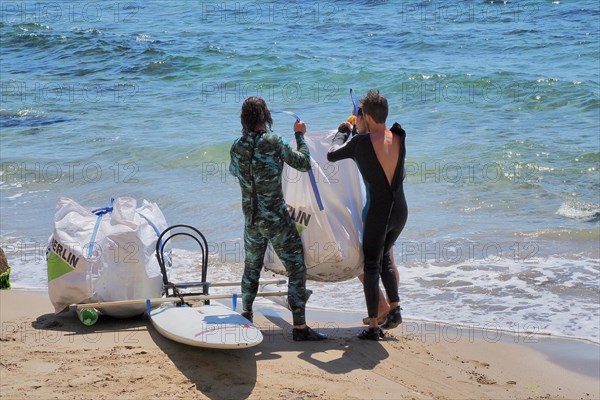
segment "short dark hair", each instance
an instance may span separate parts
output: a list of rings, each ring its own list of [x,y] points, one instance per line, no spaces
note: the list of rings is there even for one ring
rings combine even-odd
[[[385,123],[388,115],[388,104],[387,100],[384,96],[379,93],[379,90],[370,90],[367,94],[361,101],[363,112],[365,115],[367,114],[371,116],[376,123]]]
[[[256,132],[256,130],[264,125],[270,131],[273,122],[270,112],[263,98],[252,96],[246,99],[243,103],[240,116],[242,127],[242,132],[245,134],[252,132]]]

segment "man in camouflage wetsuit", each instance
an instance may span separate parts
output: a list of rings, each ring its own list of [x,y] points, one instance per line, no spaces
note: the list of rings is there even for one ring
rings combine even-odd
[[[264,257],[268,242],[272,243],[273,248],[285,267],[288,274],[288,302],[293,314],[293,339],[297,341],[326,339],[325,336],[312,330],[305,324],[305,298],[306,268],[304,260],[302,243],[294,222],[287,211],[282,189],[282,174],[284,162],[296,169],[306,172],[310,167],[310,159],[309,150],[303,138],[306,128],[304,122],[295,122],[294,129],[298,150],[294,150],[279,136],[271,132],[272,119],[264,99],[257,97],[250,97],[243,103],[241,112],[242,136],[233,143],[230,153],[231,161],[229,169],[233,176],[238,178],[242,193],[242,208],[245,222],[244,241],[246,255],[242,286],[243,316],[252,321],[252,306],[258,290],[260,273],[264,262]]]

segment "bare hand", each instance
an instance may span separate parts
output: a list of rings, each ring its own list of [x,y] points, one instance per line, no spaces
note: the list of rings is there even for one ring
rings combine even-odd
[[[304,135],[306,132],[306,124],[302,121],[298,121],[294,123],[294,132],[296,133],[300,133]]]

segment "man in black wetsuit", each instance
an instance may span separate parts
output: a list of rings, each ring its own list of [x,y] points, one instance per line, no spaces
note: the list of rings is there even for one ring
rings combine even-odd
[[[385,122],[388,114],[387,99],[375,91],[370,91],[361,101],[356,118],[356,124],[361,133],[351,137],[352,127],[349,123],[341,123],[328,152],[328,160],[334,162],[342,159],[351,158],[356,162],[363,178],[367,191],[367,201],[363,211],[364,290],[369,320],[369,328],[360,333],[359,338],[364,339],[377,340],[383,337],[382,329],[391,329],[397,327],[402,321],[400,311],[397,278],[390,259],[390,250],[404,227],[407,219],[408,211],[403,186],[405,175],[404,165],[405,155],[405,132],[397,122],[388,130]],[[377,325],[380,275],[390,303],[390,311],[381,327]]]

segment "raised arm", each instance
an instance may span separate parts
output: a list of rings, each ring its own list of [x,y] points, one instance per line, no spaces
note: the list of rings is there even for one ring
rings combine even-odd
[[[302,172],[307,172],[310,168],[310,151],[304,139],[304,134],[306,131],[306,125],[302,122],[296,122],[294,125],[295,137],[297,146],[297,150],[295,150],[290,146],[281,140],[283,151],[283,159],[285,163]]]
[[[348,142],[348,139],[351,135],[352,131],[348,124],[342,124],[338,127],[338,131],[332,140],[332,144],[329,149],[327,155],[328,161],[333,162],[348,158],[353,158],[355,150],[352,140]]]

